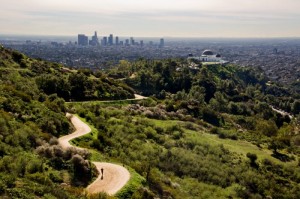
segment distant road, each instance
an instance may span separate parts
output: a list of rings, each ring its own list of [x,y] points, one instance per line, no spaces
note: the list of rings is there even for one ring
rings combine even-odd
[[[143,95],[134,94],[134,98],[130,99],[116,100],[106,100],[100,101],[102,100],[97,100],[93,101],[94,103],[95,101],[100,102],[107,103],[119,101],[118,102],[122,101],[120,102],[125,101],[131,101],[147,99],[149,97],[141,96]],[[75,102],[84,103],[90,103],[91,101],[77,101]],[[72,102],[65,102],[68,103],[74,103]]]
[[[99,173],[98,178],[85,189],[91,194],[102,192],[106,192],[107,194],[112,195],[116,194],[128,181],[130,179],[130,175],[129,171],[125,168],[119,165],[114,164],[105,162],[92,162],[96,167]],[[63,136],[58,139],[59,143],[63,149],[68,149],[66,148],[73,147],[83,150],[83,148],[73,146],[68,142],[75,138],[82,136],[91,132],[91,128],[87,124],[83,122],[77,117],[68,113],[67,112],[67,117],[69,117],[76,130],[71,134]]]
[[[271,105],[272,110],[282,115],[283,116],[287,116],[291,119],[294,117],[289,113],[282,110],[277,109],[272,106]]]

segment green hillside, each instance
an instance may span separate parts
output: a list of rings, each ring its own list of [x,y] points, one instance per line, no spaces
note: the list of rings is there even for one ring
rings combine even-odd
[[[299,149],[299,95],[293,91],[269,81],[259,69],[238,67],[233,65],[222,66],[218,65],[204,66],[198,65],[197,69],[188,67],[191,63],[181,60],[160,60],[156,61],[141,60],[131,63],[122,61],[118,67],[107,72],[112,77],[117,77],[142,94],[150,96],[148,99],[132,104],[116,103],[71,103],[67,106],[84,117],[98,129],[98,134],[81,138],[76,141],[78,145],[95,149],[104,154],[103,158],[112,159],[134,168],[138,173],[146,178],[147,182],[145,188],[132,194],[132,198],[283,198],[297,198],[300,190]],[[287,111],[290,115],[283,114],[279,109]]]
[[[65,101],[79,101],[94,100],[123,99],[134,98],[133,94],[134,92],[131,88],[124,84],[117,82],[98,71],[94,72],[87,69],[75,70],[71,70],[55,63],[46,62],[46,61],[32,59],[18,52],[1,48],[0,61],[0,70],[3,74],[7,73],[9,74],[15,72],[24,77],[33,78],[37,85],[38,89],[48,95],[55,94],[59,97],[64,98]]]
[[[62,135],[72,132],[73,128],[65,116],[66,112],[65,100],[116,99],[133,98],[133,91],[128,86],[118,83],[101,73],[94,74],[89,71],[73,71],[56,64],[30,58],[18,52],[0,47],[0,198],[87,198],[83,188],[92,181],[96,174],[94,168],[89,162],[90,154],[86,152],[77,151],[72,149],[65,151],[58,145],[57,138]]]
[[[119,65],[108,71],[103,72],[91,71],[86,69],[72,70],[58,64],[30,58],[15,51],[0,47],[0,198],[126,198],[179,198],[256,198],[298,198],[300,194],[300,114],[300,96],[291,89],[269,81],[259,69],[241,67],[233,65],[203,65],[182,60],[139,60],[135,62],[120,61]],[[83,189],[98,175],[90,163],[90,159],[117,163],[129,168],[133,176],[123,190],[113,196],[103,194],[88,196]],[[86,148],[90,151],[82,152],[70,149],[64,152],[58,145],[57,138],[74,130],[65,116],[66,112],[76,113],[92,126],[92,133],[71,141],[77,145]],[[150,97],[142,100],[123,100],[134,98],[134,92]]]

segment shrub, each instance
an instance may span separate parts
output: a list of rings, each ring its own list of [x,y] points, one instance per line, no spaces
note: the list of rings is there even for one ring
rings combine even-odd
[[[216,112],[210,109],[206,108],[204,108],[202,112],[204,113],[202,113],[203,115],[203,120],[211,124],[216,126],[220,126],[221,125],[220,120],[220,118]]]
[[[16,51],[13,51],[12,53],[12,57],[15,62],[20,63],[21,61],[24,57],[24,55]]]
[[[255,162],[257,159],[257,155],[252,153],[247,153],[246,155],[250,160],[251,163],[255,163]]]
[[[52,137],[49,141],[49,144],[52,145],[57,145],[58,143],[58,139],[56,137]]]
[[[210,131],[210,133],[215,134],[219,134],[219,129],[215,127],[213,127]]]

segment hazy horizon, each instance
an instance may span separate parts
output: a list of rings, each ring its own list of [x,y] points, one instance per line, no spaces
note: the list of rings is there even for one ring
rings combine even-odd
[[[210,37],[206,36],[190,36],[192,37],[184,36],[153,36],[149,35],[141,36],[137,36],[133,34],[131,35],[121,35],[112,32],[113,36],[117,36],[125,38],[129,37],[140,38],[165,38],[184,39],[300,39],[300,36],[280,36],[266,37],[262,37],[256,36],[258,37],[252,36],[253,37],[248,36],[242,37],[236,37],[226,36],[228,37],[214,36]],[[78,34],[85,34],[85,35],[90,37],[94,35],[94,33],[96,30],[92,32],[82,33],[76,33],[72,35],[54,34],[26,34],[18,33],[20,34],[14,33],[8,33],[4,34],[0,33],[0,37],[6,36],[9,37],[58,37],[73,37],[77,39]],[[98,37],[101,36],[109,36],[109,34],[101,34],[100,35],[98,31],[97,32]]]
[[[208,1],[198,0],[188,0],[184,1],[176,0],[166,0],[162,1],[154,0],[90,0],[85,2],[78,0],[67,0],[63,1],[53,0],[27,0],[25,1],[13,0],[8,1],[0,0],[1,6],[0,26],[2,27],[0,31],[0,35],[18,35],[75,36],[80,33],[88,35],[92,35],[94,31],[98,31],[98,35],[107,35],[111,33],[124,37],[130,36],[141,37],[197,38],[275,38],[300,37],[300,27],[298,24],[300,20],[300,15],[298,11],[300,7],[300,1],[296,0],[225,0],[212,0]]]

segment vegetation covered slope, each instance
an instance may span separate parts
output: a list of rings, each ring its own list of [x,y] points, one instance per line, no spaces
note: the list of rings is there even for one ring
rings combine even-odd
[[[272,156],[272,152],[265,145],[257,146],[242,139],[226,139],[211,133],[213,128],[208,124],[199,120],[185,121],[165,112],[157,107],[143,107],[148,102],[141,102],[140,104],[124,106],[117,105],[101,106],[84,104],[82,108],[78,105],[75,109],[90,122],[96,125],[98,133],[92,136],[83,137],[75,142],[80,146],[88,147],[101,151],[105,159],[111,159],[120,162],[133,168],[147,180],[145,187],[131,194],[130,198],[153,198],[157,197],[164,198],[263,198],[269,196],[276,198],[297,198],[300,190],[299,184],[300,180],[299,176],[298,155],[284,152],[290,159],[286,161],[282,161]],[[229,130],[221,129],[226,133],[239,134],[233,127]],[[278,152],[283,155],[283,151]]]
[[[138,91],[152,97],[137,104],[126,105],[122,104],[69,104],[70,109],[74,110],[96,126],[99,134],[79,139],[77,144],[99,150],[109,155],[104,158],[111,158],[130,166],[147,179],[147,183],[143,189],[132,194],[132,198],[268,198],[297,198],[300,190],[299,149],[299,95],[268,80],[259,69],[243,68],[231,65],[223,66],[218,65],[189,67],[190,63],[180,60],[166,60],[158,61],[140,60],[134,63],[122,62],[118,68],[109,72],[111,76],[120,78]],[[289,111],[292,115],[286,115],[271,106]]]
[[[190,63],[183,60],[142,60],[132,63],[122,61],[119,67],[109,72],[109,76],[120,78],[112,81],[106,74],[92,72],[88,70],[74,71],[61,67],[60,65],[32,59],[11,50],[0,48],[0,158],[0,196],[11,198],[86,198],[81,187],[89,183],[93,177],[93,169],[89,161],[89,153],[72,150],[64,151],[58,146],[55,138],[73,130],[65,116],[66,110],[77,113],[98,128],[92,133],[73,142],[78,145],[99,151],[97,159],[119,162],[132,168],[147,180],[141,189],[127,187],[125,192],[117,194],[118,198],[288,198],[297,198],[300,193],[300,180],[299,157],[300,152],[299,119],[299,95],[270,81],[258,70],[230,65],[224,66],[217,65],[203,66],[199,63]],[[143,94],[152,97],[139,102],[94,103],[71,103],[78,101],[105,99],[121,99],[133,97],[133,91],[130,87]],[[278,108],[288,111],[291,115],[284,115]],[[108,197],[100,194],[98,198]],[[66,107],[64,101],[70,101]]]
[[[85,70],[83,69],[78,71],[69,69],[55,63],[50,63],[45,61],[32,59],[20,53],[2,48],[0,58],[1,58],[0,65],[0,70],[4,73],[13,72],[13,71],[17,72],[25,77],[34,77],[39,90],[49,95],[51,94],[55,94],[67,101],[101,100],[106,99],[123,99],[134,98],[133,91],[132,89],[124,84],[115,82],[113,79],[107,78],[102,72],[95,72],[93,73],[89,70]]]
[[[20,53],[0,47],[0,198],[86,198],[83,189],[92,179],[95,175],[95,170],[88,159],[90,155],[85,151],[79,151],[72,149],[64,150],[59,146],[56,138],[74,130],[65,116],[66,112],[65,100],[107,99],[132,97],[132,90],[126,86],[116,83],[99,73],[97,77],[88,72],[83,72],[71,71],[62,67],[60,65],[39,60],[32,59]]]

